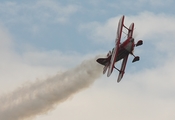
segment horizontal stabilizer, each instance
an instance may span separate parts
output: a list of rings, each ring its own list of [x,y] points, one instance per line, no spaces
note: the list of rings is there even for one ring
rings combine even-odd
[[[103,74],[105,74],[109,66],[109,64],[107,64],[103,69]]]
[[[108,58],[98,58],[96,61],[100,64],[105,66],[109,61]]]

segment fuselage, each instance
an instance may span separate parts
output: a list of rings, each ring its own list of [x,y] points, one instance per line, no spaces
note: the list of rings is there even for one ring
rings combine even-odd
[[[126,56],[130,54],[132,54],[132,52],[134,49],[135,44],[134,43],[134,39],[132,38],[128,38],[128,39],[123,42],[123,43],[119,45],[119,49],[117,57],[115,62],[116,62],[122,59]],[[107,58],[100,58],[96,61],[99,63],[105,66],[107,66],[111,63],[110,62],[113,52],[114,48],[113,47],[112,54],[110,51],[107,55]]]
[[[135,44],[134,43],[134,39],[133,38],[129,38],[126,40],[121,44],[120,43],[119,49],[118,56],[117,54],[116,62],[122,59],[129,54],[132,54],[132,52],[134,49]]]

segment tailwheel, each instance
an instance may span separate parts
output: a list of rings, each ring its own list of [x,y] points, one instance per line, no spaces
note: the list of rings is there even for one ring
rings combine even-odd
[[[134,62],[139,61],[140,57],[138,56],[134,57],[134,58],[132,62]]]

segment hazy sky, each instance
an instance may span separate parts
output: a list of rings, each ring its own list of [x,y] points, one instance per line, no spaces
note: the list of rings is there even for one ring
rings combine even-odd
[[[78,0],[32,0],[28,1],[18,0],[0,0],[0,65],[0,104],[4,96],[8,96],[12,95],[13,91],[22,90],[23,86],[50,78],[58,73],[71,70],[78,70],[73,68],[79,65],[82,61],[93,58],[97,55],[105,54],[114,47],[114,43],[116,35],[117,23],[121,16],[125,14],[125,25],[128,26],[133,22],[135,23],[134,36],[136,41],[142,39],[144,44],[134,50],[135,54],[140,56],[140,61],[133,64],[132,62],[133,56],[129,57],[125,75],[119,84],[116,82],[118,74],[116,70],[109,78],[102,74],[89,88],[83,90],[73,95],[67,99],[53,106],[53,108],[32,117],[31,120],[119,120],[171,120],[175,119],[175,76],[174,72],[175,64],[175,13],[175,0],[132,0],[128,1],[118,0],[90,0],[86,1]],[[75,76],[71,72],[71,77]],[[23,94],[28,94],[26,90]],[[64,76],[66,80],[68,78]]]

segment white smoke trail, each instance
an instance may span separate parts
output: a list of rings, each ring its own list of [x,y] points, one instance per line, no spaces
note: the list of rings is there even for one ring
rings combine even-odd
[[[95,59],[91,59],[93,60],[89,60],[85,61],[81,64],[75,68],[67,71],[65,72],[49,78],[43,81],[37,81],[34,83],[19,88],[11,93],[8,94],[0,97],[0,120],[23,120],[29,118],[34,117],[39,114],[45,113],[49,110],[53,108],[55,105],[60,103],[67,99],[72,95],[81,90],[90,86],[101,74],[101,66],[96,63]]]

